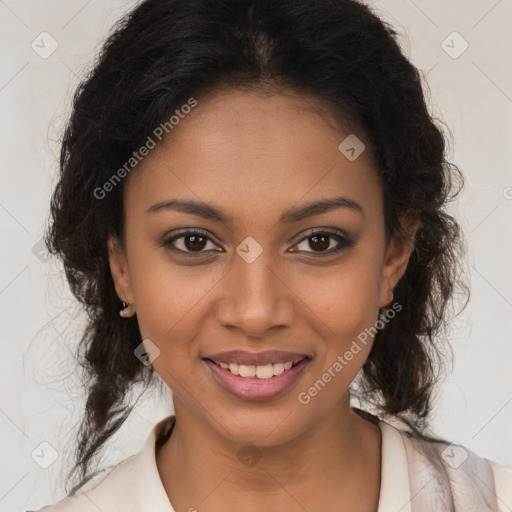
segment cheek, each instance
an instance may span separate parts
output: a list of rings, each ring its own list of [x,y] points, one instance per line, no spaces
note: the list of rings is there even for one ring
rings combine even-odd
[[[220,269],[203,270],[198,266],[176,265],[171,259],[164,248],[156,248],[149,246],[147,248],[141,247],[133,251],[130,257],[130,269],[132,288],[137,306],[137,317],[142,336],[154,340],[162,350],[187,338],[186,333],[193,333],[192,327],[208,293],[215,285],[222,276]]]
[[[322,279],[322,283],[316,282],[309,282],[307,286],[315,291],[310,295],[311,307],[328,328],[329,336],[342,342],[350,344],[350,340],[355,337],[369,325],[373,325],[377,318],[379,301],[380,261],[376,258],[371,256],[371,251],[367,254],[362,250],[355,252],[338,267],[331,267]]]
[[[379,300],[378,286],[380,265],[377,259],[363,258],[361,253],[339,268],[335,274],[325,281],[324,293],[319,292],[315,294],[317,302],[315,312],[319,311],[320,321],[317,325],[325,324],[329,328],[322,331],[323,344],[317,354],[317,363],[313,369],[313,373],[308,380],[311,386],[299,397],[299,401],[308,400],[321,395],[315,402],[319,414],[323,411],[327,413],[346,391],[353,380],[366,361],[371,350],[374,333],[373,328],[378,318]]]

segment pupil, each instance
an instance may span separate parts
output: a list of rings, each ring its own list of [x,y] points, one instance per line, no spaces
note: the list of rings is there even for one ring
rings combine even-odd
[[[204,248],[205,244],[205,241],[206,237],[202,235],[190,235],[186,237],[185,238],[185,246],[186,246],[188,250],[192,250],[196,249],[200,250]],[[199,239],[203,239],[203,242],[198,244],[197,241]],[[186,242],[189,240],[193,241],[192,242],[192,244]]]
[[[320,246],[318,250],[324,250],[328,248],[329,246],[329,235],[315,235],[311,237],[311,240],[313,240],[313,244],[309,243],[312,249],[317,250],[314,246],[315,245]],[[317,240],[322,238],[323,242],[318,243]]]

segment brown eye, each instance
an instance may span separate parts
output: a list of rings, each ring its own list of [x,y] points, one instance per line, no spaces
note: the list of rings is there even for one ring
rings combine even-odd
[[[193,234],[194,235],[187,235],[183,237],[183,243],[187,250],[194,251],[201,251],[206,245],[207,237],[201,235],[197,235]]]
[[[333,236],[326,234],[320,234],[318,235],[314,235],[308,238],[311,248],[315,251],[324,251],[329,248],[330,242]]]
[[[340,234],[329,231],[318,231],[311,233],[300,241],[295,247],[299,247],[302,246],[312,248],[311,252],[303,249],[304,252],[315,253],[320,256],[333,254],[345,248],[351,247],[354,245],[354,241],[348,239]],[[291,252],[300,252],[300,249]],[[330,247],[332,250],[327,251]]]
[[[204,251],[210,241],[213,247],[216,247],[210,239],[205,233],[193,231],[186,231],[165,240],[164,245],[174,251],[192,254],[194,253],[201,254],[208,251]]]

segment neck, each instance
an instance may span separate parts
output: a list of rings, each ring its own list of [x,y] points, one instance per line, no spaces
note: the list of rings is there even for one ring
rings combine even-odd
[[[157,466],[165,489],[175,510],[206,510],[211,511],[241,508],[248,512],[264,509],[268,511],[286,509],[308,510],[323,509],[373,511],[377,509],[380,484],[380,430],[378,426],[362,418],[349,408],[348,398],[331,411],[321,422],[285,443],[274,446],[255,446],[248,443],[242,446],[223,436],[176,404],[176,421],[170,439],[156,452]]]

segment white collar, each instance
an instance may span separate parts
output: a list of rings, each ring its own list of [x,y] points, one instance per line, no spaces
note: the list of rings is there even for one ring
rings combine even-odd
[[[101,481],[93,488],[80,494],[75,498],[87,506],[79,510],[85,510],[110,512],[120,510],[127,512],[175,512],[170,502],[161,480],[156,462],[155,450],[156,440],[170,428],[174,419],[172,415],[161,420],[153,427],[140,451],[121,462]],[[381,483],[378,512],[411,512],[408,468],[406,451],[400,431],[387,423],[380,421],[379,425],[382,435],[382,458]]]
[[[382,434],[381,463],[381,483],[378,512],[411,512],[411,504],[410,487],[408,465],[406,449],[400,431],[389,424],[379,420],[379,425]]]
[[[380,420],[379,425],[382,435],[382,456],[381,483],[378,512],[411,512],[409,477],[406,450],[400,433],[396,428]],[[157,437],[171,426],[172,416],[168,416],[155,425],[147,439],[139,455],[136,470],[139,489],[138,495],[145,497],[139,504],[140,510],[157,510],[163,512],[174,512],[160,478],[157,468],[155,454],[155,445]],[[148,499],[150,499],[151,506],[149,506]]]

